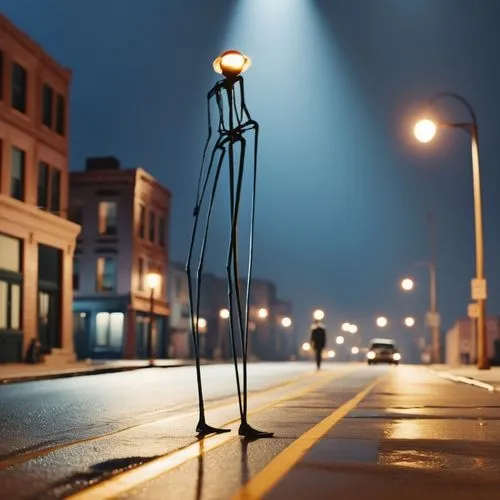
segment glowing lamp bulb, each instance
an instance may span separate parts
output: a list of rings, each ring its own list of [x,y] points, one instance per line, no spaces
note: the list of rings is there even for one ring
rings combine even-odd
[[[221,319],[228,319],[230,315],[230,311],[227,309],[221,309],[219,314]]]
[[[322,310],[318,309],[314,311],[313,315],[313,319],[319,321],[323,320],[325,315],[324,311]]]
[[[401,284],[401,288],[405,291],[411,291],[414,287],[414,281],[410,278],[406,278],[402,280]]]
[[[249,57],[235,50],[230,50],[223,53],[213,61],[213,67],[216,72],[230,78],[232,77],[236,77],[247,70],[251,66],[251,61]]]
[[[290,318],[288,317],[284,317],[283,319],[282,317],[281,323],[284,328],[289,328],[292,324],[292,322]]]
[[[414,135],[417,140],[422,143],[427,143],[431,141],[435,136],[437,131],[437,127],[436,123],[432,120],[428,119],[422,119],[417,122],[414,127]]]
[[[415,324],[415,319],[412,317],[409,317],[405,318],[405,325],[410,328],[414,326]]]

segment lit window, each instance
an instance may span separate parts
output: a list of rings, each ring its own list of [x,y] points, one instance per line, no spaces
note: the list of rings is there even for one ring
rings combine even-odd
[[[103,201],[99,203],[99,234],[104,235],[116,235],[117,231],[117,202]]]
[[[0,281],[0,329],[15,330],[19,330],[21,325],[21,288],[19,284],[5,281]]]
[[[116,265],[115,261],[113,257],[99,257],[97,260],[97,291],[107,292],[115,290],[116,286]]]
[[[20,273],[21,271],[21,240],[0,234],[0,269]]]
[[[124,314],[120,312],[101,312],[96,314],[96,345],[99,347],[121,348],[123,339]]]
[[[144,288],[144,259],[139,257],[138,262],[138,290],[143,292]]]

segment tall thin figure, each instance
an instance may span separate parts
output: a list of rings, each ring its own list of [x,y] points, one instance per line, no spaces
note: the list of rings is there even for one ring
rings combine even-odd
[[[213,62],[215,72],[222,73],[225,78],[217,82],[208,94],[208,137],[204,149],[198,184],[191,241],[186,267],[188,281],[191,316],[191,329],[195,355],[199,405],[199,421],[195,430],[201,435],[230,431],[206,424],[200,365],[199,324],[200,298],[204,259],[213,206],[224,161],[227,155],[228,163],[230,206],[230,238],[226,264],[228,291],[229,323],[231,346],[234,365],[241,422],[238,434],[247,438],[271,437],[274,433],[257,430],[248,424],[247,417],[248,410],[247,397],[247,358],[249,311],[252,268],[257,164],[258,133],[259,127],[256,121],[251,118],[245,102],[243,79],[240,74],[247,70],[251,63],[248,57],[236,51],[226,51]],[[246,149],[245,132],[254,131],[254,151],[249,252],[245,300],[243,305],[240,288],[237,235],[238,235],[238,222]],[[206,217],[202,236],[201,247],[194,286],[191,269],[193,253],[201,210],[207,199]],[[218,111],[217,138],[211,150],[207,167],[205,162],[212,135],[210,104],[214,97],[216,102]],[[241,388],[237,352],[236,332],[238,330],[242,348],[242,386]],[[235,160],[236,155],[235,144],[239,144],[239,160]],[[238,99],[235,88],[239,90]],[[224,105],[227,100],[227,111]]]

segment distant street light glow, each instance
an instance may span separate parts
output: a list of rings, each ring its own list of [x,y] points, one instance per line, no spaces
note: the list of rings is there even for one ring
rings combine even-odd
[[[320,321],[324,319],[325,315],[324,311],[320,309],[318,309],[314,311],[313,315],[313,319],[316,320]]]
[[[289,328],[292,324],[292,320],[288,317],[284,317],[283,319],[282,317],[281,323],[284,328]]]
[[[224,308],[225,309],[221,309],[219,314],[221,319],[228,319],[230,315],[230,314],[229,310]]]
[[[304,344],[303,342],[302,349],[307,352],[311,350],[311,346],[309,342],[305,342]]]
[[[328,357],[332,359],[334,358],[336,354],[334,350],[330,350],[329,352],[328,350]]]
[[[414,326],[415,324],[415,319],[412,317],[406,317],[404,322],[406,326],[410,328]]]
[[[354,355],[359,353],[359,348],[355,346],[351,348],[351,354],[353,354]]]
[[[341,329],[345,332],[349,332],[352,325],[350,323],[346,322],[342,324]]]
[[[383,328],[387,326],[388,322],[387,318],[383,316],[381,316],[376,319],[376,325],[381,328]]]
[[[344,343],[345,340],[343,336],[337,336],[336,341],[336,343],[340,345]]]
[[[410,278],[406,278],[401,281],[401,288],[405,291],[409,291],[413,290],[414,286],[414,281]]]
[[[427,119],[421,119],[415,124],[414,129],[414,135],[417,140],[422,143],[427,143],[431,141],[435,137],[437,130],[437,124],[433,120]]]
[[[201,318],[201,316],[198,320],[198,327],[201,329],[205,329],[207,325],[207,320],[205,318]]]
[[[358,328],[355,324],[351,324],[349,330],[350,333],[352,334],[356,334],[358,332]]]
[[[265,308],[260,308],[258,311],[258,317],[261,319],[266,319],[268,316],[268,310]]]

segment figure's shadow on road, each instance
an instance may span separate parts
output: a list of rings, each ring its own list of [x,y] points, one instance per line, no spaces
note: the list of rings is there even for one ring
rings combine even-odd
[[[90,483],[105,479],[109,477],[144,464],[160,457],[160,455],[147,457],[128,457],[113,459],[98,463],[91,466],[88,471],[84,472],[76,473],[59,481],[52,483],[48,489],[42,493],[38,493],[34,496],[29,500],[39,500],[45,497],[49,492],[54,493],[59,497],[64,497],[69,494],[74,493],[87,487]]]

